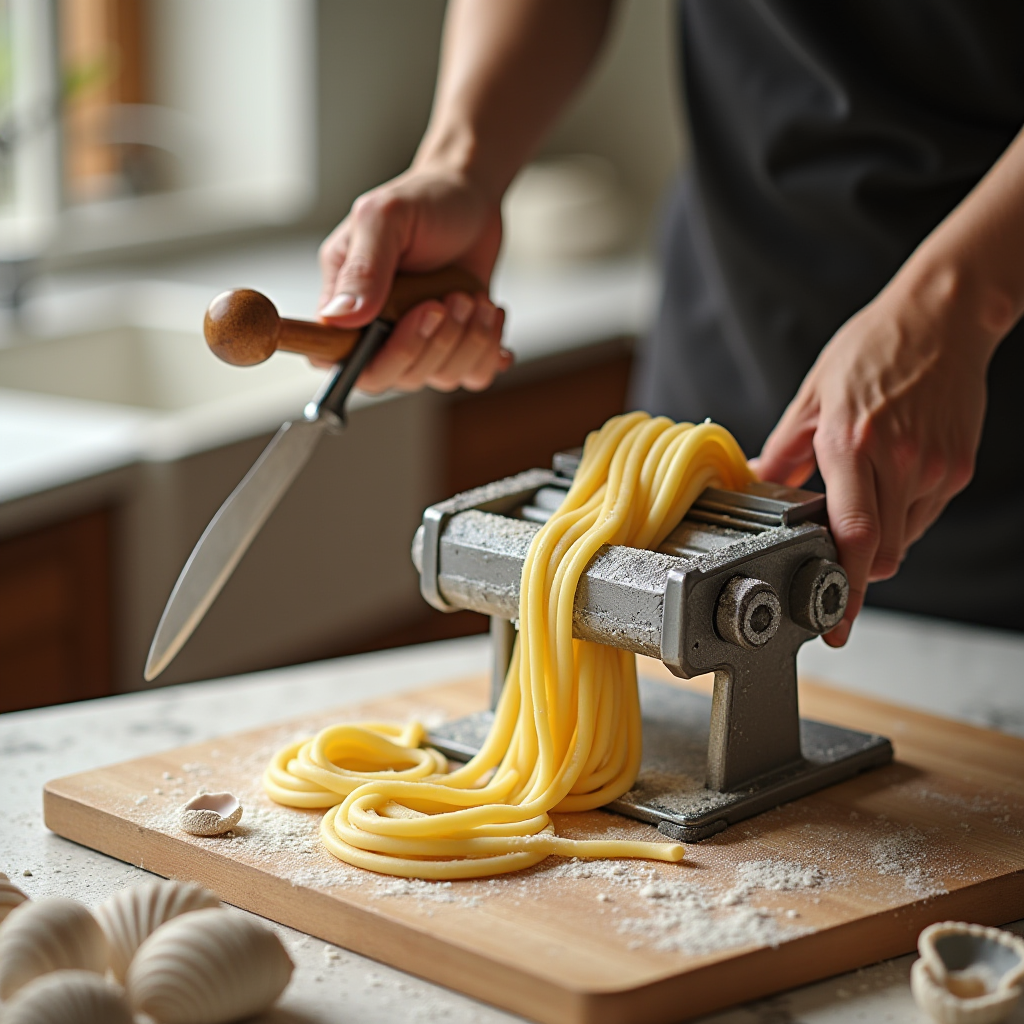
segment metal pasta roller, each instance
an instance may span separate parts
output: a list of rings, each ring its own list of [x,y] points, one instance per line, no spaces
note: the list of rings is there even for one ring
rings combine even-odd
[[[802,643],[832,629],[843,616],[850,588],[825,522],[824,495],[755,481],[743,493],[708,488],[657,551],[605,545],[583,574],[575,598],[574,636],[660,659],[675,675],[688,678],[714,671],[713,698],[641,678],[644,758],[635,787],[607,808],[653,824],[672,839],[697,842],[734,823],[892,760],[892,747],[886,738],[799,718],[795,656]],[[556,454],[552,470],[536,469],[460,494],[425,510],[412,551],[424,599],[443,612],[467,609],[490,615],[494,654],[492,709],[503,686],[514,640],[522,566],[532,537],[562,501],[578,465],[581,451]],[[431,742],[448,756],[463,761],[478,751],[494,717],[491,710],[445,724],[431,733]]]

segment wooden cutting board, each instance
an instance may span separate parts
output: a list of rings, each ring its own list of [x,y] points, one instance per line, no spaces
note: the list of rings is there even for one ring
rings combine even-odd
[[[424,718],[429,724],[484,707],[487,681],[474,679],[317,715],[56,780],[45,787],[45,822],[62,836],[165,876],[199,881],[230,903],[536,1020],[558,1024],[669,1022],[703,1014],[912,950],[921,927],[950,917],[997,925],[1024,917],[1024,741],[806,682],[800,689],[803,715],[891,737],[898,762],[750,820],[688,850],[683,865],[550,859],[529,872],[488,880],[435,884],[385,878],[338,863],[317,844],[318,813],[279,808],[263,796],[258,781],[267,758],[284,742],[339,720]],[[176,830],[176,809],[201,786],[235,792],[247,807],[242,823],[231,837],[199,839]],[[555,816],[561,835],[660,837],[651,827],[607,812]],[[645,663],[641,671],[671,681],[658,663]]]

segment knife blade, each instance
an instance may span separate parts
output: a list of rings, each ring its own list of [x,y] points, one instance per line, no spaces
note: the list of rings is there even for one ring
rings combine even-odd
[[[363,330],[347,361],[331,374],[305,410],[303,420],[285,422],[248,472],[222,505],[197,542],[174,586],[155,633],[144,670],[145,681],[151,681],[164,671],[198,626],[266,521],[311,457],[323,433],[340,431],[345,421],[345,402],[359,375],[389,336],[394,324],[377,319]]]
[[[204,334],[212,352],[233,365],[252,365],[263,361],[280,349],[340,363],[304,410],[303,419],[285,423],[211,521],[197,543],[174,586],[155,633],[144,670],[145,680],[152,681],[168,666],[202,620],[260,530],[310,458],[322,434],[340,431],[345,423],[345,403],[360,374],[381,347],[402,315],[425,300],[440,300],[451,293],[486,294],[486,288],[471,272],[453,265],[432,272],[397,274],[379,318],[360,330],[344,330],[319,323],[281,318],[268,298],[247,288],[219,294],[211,303],[204,324]]]
[[[203,618],[252,542],[283,496],[309,460],[326,426],[326,420],[285,422],[270,443],[211,520],[188,559],[171,593],[152,642],[144,672],[146,681],[152,681],[169,665]]]

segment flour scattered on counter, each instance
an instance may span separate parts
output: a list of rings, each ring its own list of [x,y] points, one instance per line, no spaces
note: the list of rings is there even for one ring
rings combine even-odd
[[[636,937],[630,943],[631,948],[650,946],[661,952],[680,952],[692,955],[700,955],[727,949],[758,945],[776,946],[781,942],[809,931],[783,923],[772,911],[752,906],[722,906],[696,885],[677,882],[667,884],[661,883],[641,889],[654,904],[653,912],[640,917],[625,918],[618,923],[618,932]]]
[[[479,895],[467,895],[458,890],[451,881],[434,882],[416,879],[392,878],[390,879],[377,881],[373,895],[377,897],[411,897],[432,902],[459,904],[463,906],[478,906],[481,902]]]
[[[244,827],[236,828],[236,837],[231,841],[245,849],[256,862],[266,864],[292,884],[320,888],[347,885],[353,882],[361,872],[333,858],[321,845],[319,839],[319,819],[275,806],[259,805],[253,793],[249,798],[252,802]]]
[[[352,884],[363,873],[335,859],[320,845],[318,832],[319,818],[264,803],[260,793],[239,793],[246,803],[245,819],[225,835],[210,837],[196,837],[199,842],[215,844],[228,843],[245,855],[239,859],[268,869],[293,885],[315,888],[327,888]],[[145,823],[147,827],[164,833],[180,835],[178,816],[179,809],[175,807],[155,813]]]
[[[816,866],[807,866],[794,862],[776,859],[761,860],[741,862],[738,867],[740,883],[750,890],[761,889],[776,891],[792,891],[828,886],[831,882],[831,877]]]
[[[542,863],[535,871],[536,877],[567,877],[576,879],[593,878],[616,882],[628,882],[648,878],[651,869],[645,863],[641,866],[639,862],[622,860],[589,860],[574,858],[566,860],[553,859],[549,862]],[[516,877],[523,878],[530,877],[529,873],[525,872]]]
[[[830,887],[836,879],[818,868],[778,858],[741,862],[736,865],[733,885],[725,890],[705,886],[686,864],[676,868],[652,867],[648,862],[623,860],[567,860],[522,873],[520,885],[528,886],[532,894],[539,895],[538,885],[561,878],[590,879],[603,884],[596,897],[601,904],[616,903],[611,912],[626,911],[614,922],[617,931],[628,938],[630,949],[653,948],[659,951],[699,955],[731,948],[759,945],[775,946],[812,930],[794,923],[797,912],[753,905],[756,892],[798,892],[805,893]]]
[[[933,845],[923,833],[911,826],[903,828],[872,843],[869,849],[869,858],[878,875],[900,881],[908,891],[921,898],[943,895],[949,891],[928,865],[934,864],[934,851],[929,849]],[[955,871],[959,865],[948,859],[942,866],[948,870]]]
[[[722,897],[722,904],[728,906],[745,902],[750,895],[757,890],[788,892],[827,887],[832,884],[833,879],[819,868],[779,859],[760,860],[741,862],[738,866],[738,883]]]

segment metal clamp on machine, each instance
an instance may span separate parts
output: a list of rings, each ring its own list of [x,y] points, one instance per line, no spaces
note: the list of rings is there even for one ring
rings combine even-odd
[[[708,488],[657,551],[606,545],[590,563],[576,591],[573,636],[660,659],[675,675],[686,678],[714,672],[713,698],[641,678],[644,756],[636,786],[608,808],[652,823],[672,839],[701,840],[740,820],[892,760],[888,739],[799,718],[795,656],[802,643],[833,628],[844,615],[849,587],[824,520],[824,495],[757,482],[741,493]],[[535,469],[456,496],[426,509],[412,547],[424,599],[442,611],[467,609],[491,615],[494,645],[493,708],[505,680],[518,614],[522,566],[534,534],[561,502],[579,463],[579,451],[556,454],[552,470]],[[430,739],[452,758],[467,759],[480,748],[494,715],[490,711],[439,727]]]

